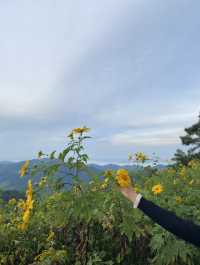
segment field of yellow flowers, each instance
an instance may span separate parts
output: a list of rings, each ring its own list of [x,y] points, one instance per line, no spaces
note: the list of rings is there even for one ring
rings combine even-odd
[[[137,209],[133,209],[133,205],[119,193],[119,186],[124,187],[132,185],[137,192],[141,192],[144,196],[167,209],[174,211],[179,216],[190,219],[200,224],[200,161],[192,160],[188,166],[176,165],[159,170],[154,168],[146,167],[136,172],[129,172],[122,168],[116,172],[112,170],[102,171],[103,179],[87,170],[88,155],[84,151],[84,142],[92,138],[88,134],[89,128],[85,127],[73,129],[68,136],[68,143],[62,152],[56,157],[55,151],[48,155],[41,151],[37,154],[39,158],[46,156],[51,159],[57,159],[57,164],[46,165],[41,161],[41,165],[30,168],[27,160],[20,172],[21,177],[26,178],[26,174],[30,170],[32,178],[28,180],[26,198],[17,200],[13,198],[7,203],[1,201],[0,224],[0,265],[59,265],[63,264],[78,265],[93,265],[97,264],[112,265],[118,264],[131,265],[200,265],[200,250],[189,244],[178,239],[145,216]],[[60,166],[64,165],[70,170],[70,175],[63,180],[54,177]],[[129,160],[133,159],[142,165],[149,158],[139,151],[136,155],[129,155]],[[82,181],[79,177],[80,171],[86,171],[91,179],[88,183]],[[42,176],[39,183],[34,182],[34,175],[42,171]],[[70,176],[73,181],[71,185],[67,180]],[[71,189],[64,188],[69,184]]]

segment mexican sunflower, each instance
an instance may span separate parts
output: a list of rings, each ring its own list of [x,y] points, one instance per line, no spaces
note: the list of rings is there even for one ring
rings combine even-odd
[[[152,188],[152,192],[157,195],[158,194],[162,192],[164,191],[162,190],[164,190],[162,185],[160,184],[156,184],[158,185],[154,185]]]
[[[27,227],[30,219],[31,210],[33,209],[33,201],[34,203],[32,195],[33,192],[32,189],[32,183],[30,179],[28,182],[28,187],[26,193],[26,198],[27,196],[25,203],[24,201],[23,211],[24,209],[23,214],[22,220],[23,220],[22,224],[19,225],[19,228],[22,230],[26,230]]]
[[[128,171],[125,169],[120,169],[117,171],[116,178],[117,184],[121,187],[127,187],[131,186],[131,179],[129,175],[128,176]]]
[[[25,175],[26,173],[30,164],[30,162],[28,159],[20,169],[19,174],[20,172],[20,177],[26,176]]]

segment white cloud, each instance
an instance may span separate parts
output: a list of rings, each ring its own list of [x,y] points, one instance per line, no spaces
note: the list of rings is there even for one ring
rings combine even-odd
[[[94,156],[110,161],[114,157],[120,161],[122,156],[127,152],[129,145],[144,145],[151,149],[151,145],[164,146],[163,153],[165,153],[168,145],[172,153],[175,144],[179,143],[180,128],[190,125],[197,118],[199,103],[199,93],[189,93],[198,89],[199,79],[199,46],[198,3],[176,3],[172,0],[162,3],[157,0],[150,3],[140,0],[129,1],[103,0],[98,2],[77,0],[45,1],[23,1],[19,3],[10,3],[13,1],[5,1],[0,4],[0,28],[1,32],[0,41],[0,93],[1,143],[2,149],[6,151],[6,158],[23,157],[40,147],[62,145],[66,131],[72,127],[85,124],[94,128],[97,136],[97,146],[92,147]],[[2,150],[2,159],[5,154]],[[15,150],[13,154],[13,145]]]
[[[166,146],[180,144],[180,140],[179,136],[183,134],[184,134],[184,130],[181,128],[174,128],[172,129],[157,129],[137,132],[133,131],[127,131],[113,135],[107,139],[105,138],[101,140],[105,141],[107,140],[107,141],[111,143],[113,145],[120,145],[124,146],[128,145],[143,146]]]
[[[4,89],[1,93],[0,100],[0,115],[10,117],[8,116],[17,117],[25,117],[33,115],[42,115],[43,111],[48,107],[47,95],[50,93],[50,89],[46,88],[45,90],[44,88],[40,90],[36,89],[31,89],[29,86],[29,89],[22,87],[20,87],[15,84],[13,87],[9,88],[4,87]]]
[[[132,104],[128,103],[127,105],[123,106],[113,106],[108,110],[100,110],[95,114],[97,119],[100,122],[104,122],[113,126],[122,127],[140,127],[161,125],[174,124],[183,124],[183,126],[189,122],[191,123],[197,119],[199,108],[199,104],[196,102],[200,99],[195,99],[192,104],[190,101],[185,104],[181,102],[175,105],[170,105],[170,102],[167,106],[155,107],[150,101],[148,107],[144,106],[142,112],[136,107]],[[188,110],[188,112],[185,111]]]
[[[65,97],[68,104],[68,108],[73,110],[72,101],[73,96],[77,96],[80,89],[75,89],[69,85],[69,80],[73,75],[74,69],[89,52],[95,46],[100,42],[102,38],[116,27],[127,8],[123,1],[119,2],[113,1],[102,1],[97,4],[89,1],[74,1],[73,3],[69,1],[62,1],[55,3],[51,1],[37,2],[22,2],[19,4],[0,3],[0,27],[1,31],[0,42],[0,72],[1,70],[0,83],[1,92],[0,99],[0,107],[1,115],[25,116],[33,114],[38,115],[50,111],[49,115],[59,107],[59,99]],[[59,83],[63,76],[68,77],[63,96],[63,90]]]

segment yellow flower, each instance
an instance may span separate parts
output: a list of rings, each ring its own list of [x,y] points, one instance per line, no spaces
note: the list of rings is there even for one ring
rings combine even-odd
[[[154,185],[152,188],[152,192],[155,194],[158,194],[164,191],[163,186],[160,184],[156,184],[158,185]]]
[[[81,133],[90,131],[90,128],[88,128],[85,126],[81,128],[76,128],[71,131],[77,134],[83,134]]]
[[[176,196],[176,201],[177,203],[181,203],[182,202],[182,198],[180,196]]]
[[[30,162],[28,159],[22,167],[21,166],[20,173],[20,177],[23,177],[26,173],[30,164]]]
[[[32,196],[33,191],[32,190],[32,183],[30,179],[28,182],[28,187],[26,192],[26,196],[27,198],[25,202],[24,201],[24,205],[23,210],[24,210],[23,217],[22,216],[23,223],[19,225],[19,228],[22,230],[26,230],[27,227],[29,222],[31,211],[33,208],[33,201],[34,203]]]
[[[77,133],[82,133],[83,132],[81,128],[76,128],[72,130],[74,131],[72,132]]]
[[[125,169],[119,169],[117,172],[116,176],[116,180],[119,186],[122,187],[129,187],[131,184],[131,180],[129,174],[128,176],[128,171]]]

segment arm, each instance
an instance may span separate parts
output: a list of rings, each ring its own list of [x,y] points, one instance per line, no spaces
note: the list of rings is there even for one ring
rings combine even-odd
[[[145,214],[151,218],[152,220],[160,225],[164,228],[178,237],[195,245],[200,247],[200,226],[195,224],[191,222],[178,217],[172,212],[164,209],[142,197],[141,195],[136,193],[133,189],[129,188],[121,188],[121,192],[129,199],[134,203],[134,205],[135,209],[136,207],[140,209]],[[139,197],[139,202],[138,200]]]

